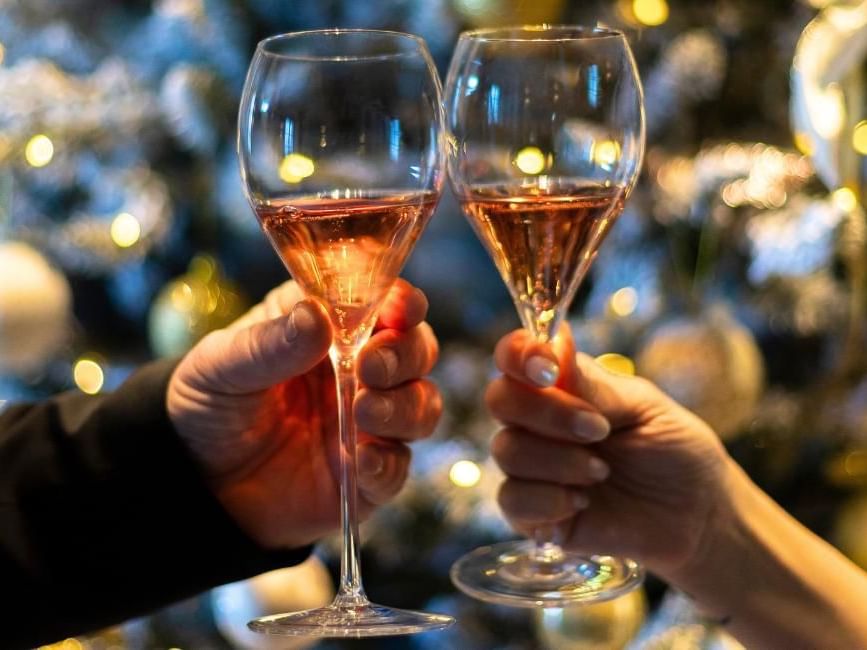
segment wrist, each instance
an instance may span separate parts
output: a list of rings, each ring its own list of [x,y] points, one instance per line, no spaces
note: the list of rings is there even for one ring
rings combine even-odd
[[[724,620],[732,616],[726,603],[718,598],[722,577],[731,575],[732,568],[737,569],[739,555],[753,544],[751,520],[753,490],[758,490],[738,465],[726,453],[720,479],[713,495],[709,495],[712,503],[702,529],[697,535],[697,541],[688,559],[683,563],[669,571],[664,571],[659,574],[666,582],[688,594],[699,603],[704,614],[716,620]]]

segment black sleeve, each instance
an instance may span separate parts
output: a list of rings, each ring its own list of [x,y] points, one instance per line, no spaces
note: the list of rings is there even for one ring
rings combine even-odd
[[[112,624],[215,586],[302,561],[308,551],[268,551],[255,544],[235,524],[210,493],[167,416],[164,397],[173,364],[160,362],[144,367],[114,393],[92,397],[70,392],[38,404],[13,406],[0,415],[0,602],[4,603],[0,639],[1,648],[31,647]]]

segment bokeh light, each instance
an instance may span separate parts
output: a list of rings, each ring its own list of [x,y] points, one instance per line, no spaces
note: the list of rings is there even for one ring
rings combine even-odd
[[[863,155],[867,155],[867,120],[863,120],[856,125],[853,130],[852,141],[852,145],[856,152]]]
[[[638,292],[632,287],[625,287],[618,290],[611,296],[609,304],[612,312],[619,317],[626,317],[634,313],[638,303]]]
[[[610,372],[623,375],[635,375],[635,364],[630,358],[620,354],[614,353],[607,353],[594,358],[597,362]]]
[[[49,137],[43,134],[39,134],[32,137],[27,143],[25,147],[25,158],[28,164],[34,167],[39,168],[43,167],[50,163],[54,155],[54,147],[53,143]]]
[[[514,162],[520,171],[526,174],[536,175],[542,172],[545,168],[545,157],[542,151],[538,147],[532,146],[527,146],[518,151],[515,157]]]
[[[647,26],[657,26],[661,25],[667,21],[669,16],[669,7],[666,0],[634,0],[632,4],[632,12],[638,22]]]
[[[141,234],[141,226],[137,218],[128,213],[124,212],[117,215],[112,222],[110,230],[112,240],[119,248],[127,248],[132,246],[139,241]]]
[[[75,362],[73,369],[73,379],[75,384],[82,392],[93,395],[99,393],[103,386],[104,382],[104,372],[100,365],[94,360],[90,358],[82,357]]]
[[[292,153],[285,156],[282,161],[279,168],[279,176],[284,182],[292,184],[298,183],[310,176],[315,172],[315,165],[312,159],[302,154]]]
[[[451,467],[449,473],[449,479],[455,486],[467,488],[472,487],[479,483],[481,476],[481,469],[475,462],[468,460],[461,460],[454,463]]]
[[[851,212],[857,205],[857,198],[854,192],[850,188],[844,187],[834,191],[831,196],[831,199],[835,207],[844,212]]]

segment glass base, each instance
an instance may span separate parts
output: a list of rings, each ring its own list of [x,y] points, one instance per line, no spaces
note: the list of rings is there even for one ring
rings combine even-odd
[[[363,604],[348,606],[331,605],[326,607],[293,613],[272,615],[256,619],[248,623],[248,628],[255,632],[279,636],[333,637],[349,637],[353,638],[404,635],[447,628],[455,622],[454,618],[444,615],[390,608],[367,602]]]
[[[483,601],[506,605],[526,607],[560,607],[573,603],[587,603],[611,600],[640,586],[643,582],[644,572],[640,565],[633,560],[604,556],[584,556],[558,549],[554,555],[535,554],[533,543],[523,540],[482,547],[462,557],[452,566],[450,574],[453,583],[466,594]]]

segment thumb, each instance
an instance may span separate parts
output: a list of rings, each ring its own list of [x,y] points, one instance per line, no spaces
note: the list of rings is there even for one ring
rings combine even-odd
[[[577,388],[577,394],[595,406],[609,421],[613,428],[632,425],[646,418],[649,414],[671,405],[671,399],[648,380],[640,377],[615,373],[605,368],[592,357],[578,351],[575,355],[575,375],[573,380]]]
[[[316,302],[308,299],[298,302],[289,314],[239,329],[217,331],[203,339],[190,353],[192,366],[210,391],[234,394],[240,394],[256,392],[311,370],[326,356],[331,341],[332,333],[330,322],[323,308]]]

